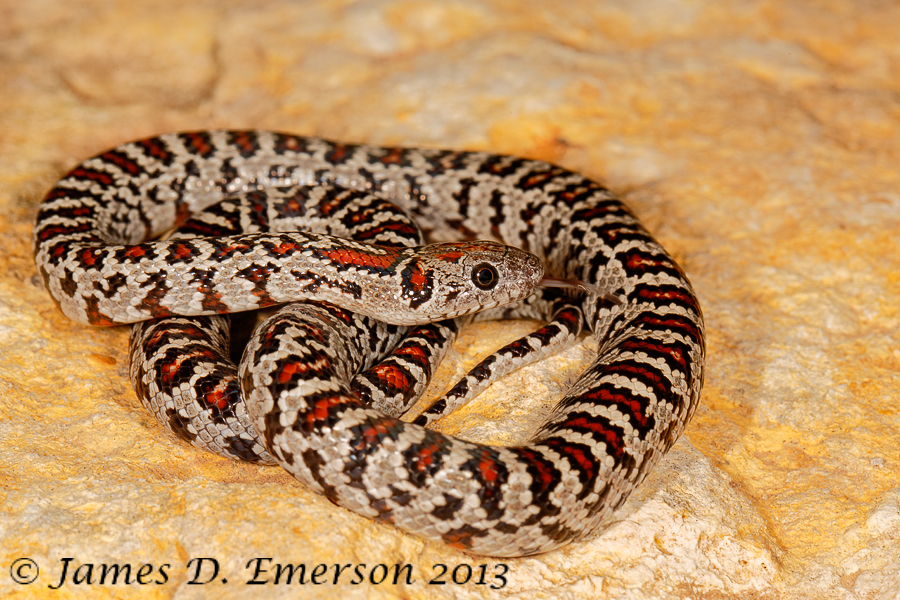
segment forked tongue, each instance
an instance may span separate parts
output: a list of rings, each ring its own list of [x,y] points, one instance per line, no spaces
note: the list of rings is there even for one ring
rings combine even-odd
[[[623,302],[616,296],[609,294],[592,284],[576,279],[560,278],[544,276],[540,282],[539,287],[553,287],[570,289],[574,289],[586,293],[595,294],[615,306],[621,305]]]

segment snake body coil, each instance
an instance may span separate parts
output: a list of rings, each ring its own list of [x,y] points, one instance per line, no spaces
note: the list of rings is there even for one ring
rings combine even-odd
[[[299,480],[343,507],[472,552],[495,556],[523,556],[547,551],[592,533],[621,504],[680,435],[697,406],[703,378],[704,344],[702,313],[685,274],[621,202],[599,184],[549,163],[481,153],[357,146],[263,131],[214,131],[167,135],[125,144],[82,163],[50,190],[39,212],[34,235],[36,264],[54,298],[69,317],[98,325],[127,322],[176,313],[207,314],[245,310],[330,290],[325,299],[339,303],[352,296],[349,309],[397,323],[421,322],[477,310],[478,306],[455,309],[453,302],[423,318],[398,316],[399,304],[427,304],[434,296],[475,297],[486,307],[523,298],[541,277],[540,267],[524,252],[505,262],[492,262],[506,251],[478,241],[468,248],[442,247],[435,253],[458,274],[455,281],[405,251],[372,250],[351,242],[292,234],[256,234],[243,238],[143,242],[226,197],[300,184],[366,191],[402,206],[435,241],[490,238],[531,251],[554,276],[585,281],[622,300],[615,306],[596,294],[585,294],[579,309],[600,346],[596,357],[525,446],[501,448],[462,441],[389,416],[362,403],[346,383],[347,369],[366,368],[370,361],[367,337],[347,347],[339,335],[358,335],[357,318],[341,310],[302,305],[285,309],[249,343],[239,374],[250,417],[268,451]],[[366,290],[383,299],[368,303]],[[460,280],[459,264],[470,263]],[[470,249],[488,256],[471,259]],[[474,274],[487,264],[489,273]]]

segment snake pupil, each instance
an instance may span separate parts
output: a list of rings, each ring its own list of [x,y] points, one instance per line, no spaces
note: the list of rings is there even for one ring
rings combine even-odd
[[[483,264],[477,265],[473,271],[472,278],[475,285],[479,288],[485,290],[491,289],[496,286],[499,280],[499,274],[494,266],[485,263]]]

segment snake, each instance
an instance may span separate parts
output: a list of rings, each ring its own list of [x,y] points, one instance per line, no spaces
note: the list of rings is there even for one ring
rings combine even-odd
[[[106,326],[164,318],[202,318],[288,303],[251,335],[236,375],[247,410],[237,421],[256,432],[261,449],[305,485],[341,507],[473,554],[500,557],[536,555],[585,538],[604,526],[681,435],[699,404],[705,361],[705,331],[698,299],[682,268],[613,193],[589,178],[548,162],[485,152],[349,144],[270,131],[214,130],[167,134],[121,145],[78,164],[47,193],[38,210],[33,237],[35,264],[53,300],[67,317],[84,324]],[[547,300],[569,318],[576,313],[597,341],[597,354],[526,443],[511,448],[470,442],[428,429],[424,415],[410,423],[361,399],[350,380],[392,351],[379,345],[386,327],[423,327],[486,309],[490,313],[525,304],[546,276],[586,284],[568,300]],[[153,239],[223,199],[294,186],[331,187],[370,194],[401,207],[428,236],[430,244],[411,248],[371,245],[337,236],[307,232],[273,232],[163,240]],[[529,353],[520,347],[506,356]]]

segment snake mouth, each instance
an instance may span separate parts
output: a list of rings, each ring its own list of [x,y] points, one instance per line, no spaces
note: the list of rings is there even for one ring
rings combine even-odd
[[[561,278],[544,276],[539,283],[539,287],[552,287],[569,289],[596,295],[615,306],[623,305],[622,300],[611,294],[606,293],[594,285],[580,280],[568,278]]]

